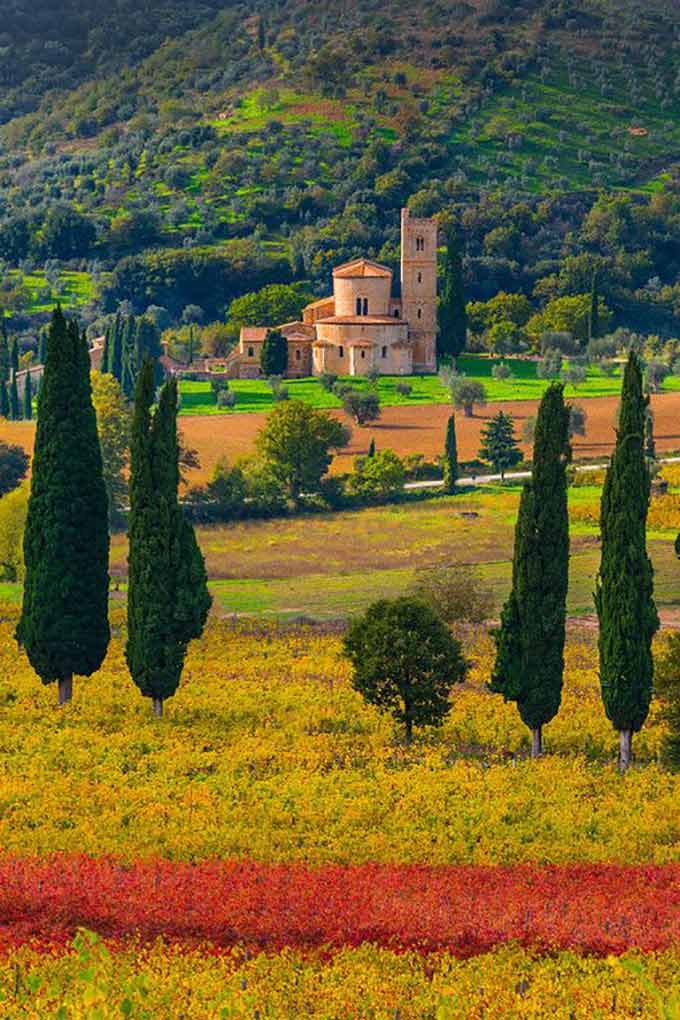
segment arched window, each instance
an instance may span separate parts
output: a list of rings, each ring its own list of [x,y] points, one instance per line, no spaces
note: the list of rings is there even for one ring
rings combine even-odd
[[[365,359],[365,352],[363,349],[361,352],[361,358],[364,359]]]
[[[363,314],[364,316],[368,316],[368,299],[364,297],[363,302]]]
[[[344,358],[344,347],[340,346],[338,350],[338,354],[339,358]]]
[[[395,308],[394,311],[394,317],[395,319],[399,319],[400,317],[400,313],[398,308]]]
[[[383,346],[382,349],[382,358],[385,359],[387,358],[387,350],[388,350],[387,346]]]
[[[418,319],[422,319],[422,309],[418,307],[417,314]]]
[[[253,356],[254,358],[254,349],[252,346],[248,348],[248,357],[252,358]]]
[[[356,302],[356,312],[357,316],[361,316],[362,312],[362,301],[361,297],[357,297]]]
[[[423,237],[416,237],[416,252],[424,252],[425,248],[425,241]]]
[[[417,281],[420,285],[423,281],[423,277],[422,272],[418,272],[417,277]]]
[[[295,354],[296,360],[301,360],[301,353],[300,349],[296,349]]]

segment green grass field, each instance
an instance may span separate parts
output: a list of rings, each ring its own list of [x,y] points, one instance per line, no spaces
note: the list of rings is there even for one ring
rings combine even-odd
[[[18,270],[11,270],[8,276],[13,286],[21,283],[27,295],[27,303],[23,310],[29,314],[51,312],[56,302],[60,301],[65,310],[71,310],[91,302],[95,295],[95,284],[90,274],[85,272],[65,271],[61,273],[59,285],[55,288],[51,288],[46,279],[43,271],[24,273]]]
[[[549,382],[536,376],[536,362],[517,358],[502,359],[476,355],[463,355],[458,360],[458,369],[470,379],[481,382],[485,386],[488,402],[540,399]],[[186,415],[236,413],[269,412],[275,405],[270,386],[266,380],[233,380],[229,386],[236,395],[236,403],[233,409],[224,409],[217,406],[209,383],[182,381],[181,386],[181,414]],[[376,384],[382,406],[408,406],[449,402],[449,395],[437,376],[411,376],[407,377],[381,377]],[[604,375],[598,367],[591,367],[584,383],[576,387],[568,384],[565,391],[567,398],[587,399],[591,397],[616,396],[620,393],[621,377],[619,373],[611,377]],[[291,380],[285,383],[291,399],[300,399],[319,408],[339,408],[342,402],[332,394],[325,391],[315,378]],[[503,359],[510,365],[513,376],[506,380],[495,380],[492,375],[493,366]],[[670,377],[664,382],[664,391],[680,390],[680,378]],[[347,379],[356,390],[366,390],[371,385],[364,378]],[[396,388],[401,381],[411,384],[412,392],[407,396],[401,395]]]

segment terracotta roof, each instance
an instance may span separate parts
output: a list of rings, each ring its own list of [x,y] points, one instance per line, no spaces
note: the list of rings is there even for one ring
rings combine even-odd
[[[364,258],[360,258],[335,268],[332,276],[342,278],[373,277],[391,278],[393,274],[390,268],[376,262]]]
[[[314,326],[311,324],[307,324],[301,321],[294,321],[275,327],[287,337],[293,334],[293,333],[305,336],[305,335],[310,336],[314,335]]]
[[[304,310],[311,309],[329,304],[334,303],[334,296],[331,295],[315,301],[306,305]]]
[[[269,331],[270,327],[242,327],[240,334],[241,341],[248,342],[263,342],[266,336]]]
[[[362,325],[382,325],[389,324],[397,326],[407,326],[406,320],[389,316],[335,316],[317,320],[316,325],[333,324]]]

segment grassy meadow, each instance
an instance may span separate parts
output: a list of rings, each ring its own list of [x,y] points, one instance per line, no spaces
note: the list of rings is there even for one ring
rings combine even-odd
[[[536,362],[520,358],[496,358],[480,355],[463,355],[457,361],[457,369],[469,379],[484,384],[489,402],[539,400],[550,381],[536,377]],[[276,405],[267,380],[232,380],[229,384],[237,399],[233,408],[219,408],[209,382],[181,382],[181,415],[193,415],[268,412]],[[428,376],[415,375],[406,377],[380,377],[375,385],[383,406],[410,406],[450,403],[448,392],[436,375]],[[620,395],[621,373],[607,377],[598,366],[590,366],[585,381],[577,386],[567,385],[564,393],[570,400]],[[319,408],[340,408],[341,402],[335,395],[324,390],[316,378],[285,381],[290,398],[303,400]],[[492,374],[493,368],[502,361],[509,365],[513,376],[504,380],[496,380]],[[672,376],[664,381],[663,392],[680,391],[680,379]],[[365,390],[371,385],[365,378],[346,378],[356,390]],[[413,388],[407,396],[397,392],[397,386],[405,381]]]

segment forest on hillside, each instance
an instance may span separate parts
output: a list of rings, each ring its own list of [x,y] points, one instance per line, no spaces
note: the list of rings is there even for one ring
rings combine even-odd
[[[182,5],[173,0],[158,0],[144,13],[130,1],[60,5],[11,0],[0,38],[0,257],[3,261],[0,298],[16,329],[28,337],[57,297],[91,323],[127,304],[137,315],[160,306],[174,322],[191,306],[205,322],[225,318],[233,298],[273,282],[304,281],[312,294],[326,291],[333,264],[363,253],[397,266],[400,206],[456,224],[463,247],[468,299],[485,302],[499,291],[523,294],[537,313],[551,300],[588,292],[595,269],[614,325],[665,336],[680,335],[680,75],[677,71],[680,13],[668,0],[514,0],[432,0],[416,10],[391,0],[358,5],[292,0],[245,5],[214,0]]]

